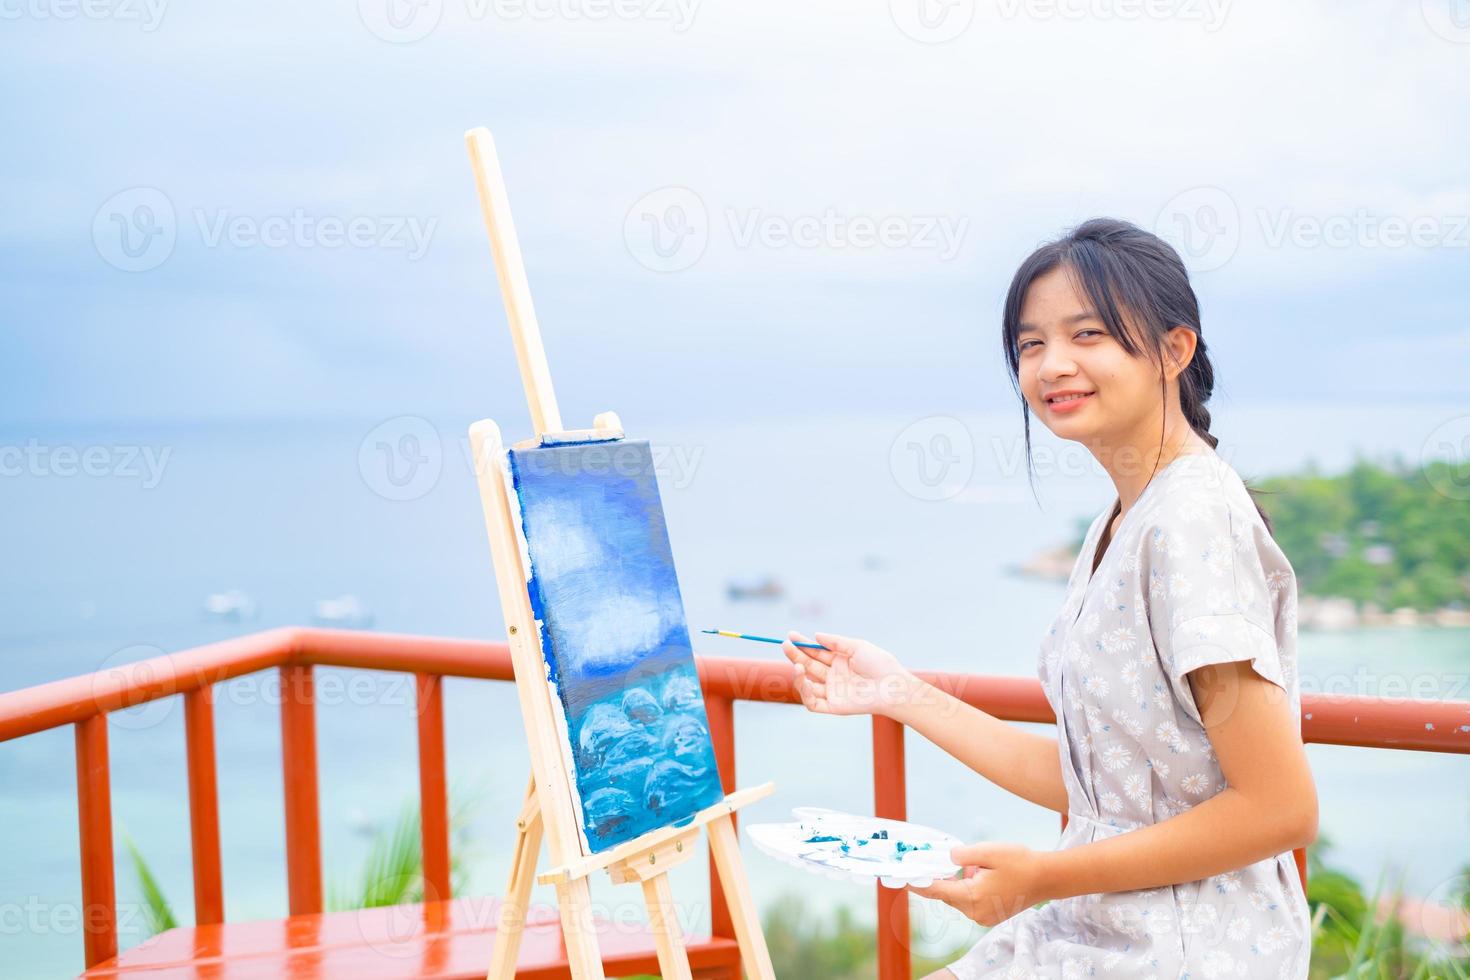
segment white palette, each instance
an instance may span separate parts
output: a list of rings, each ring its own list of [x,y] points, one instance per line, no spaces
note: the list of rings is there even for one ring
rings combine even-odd
[[[812,807],[794,808],[794,823],[752,825],[742,829],[762,852],[800,869],[828,877],[870,884],[876,880],[888,887],[927,886],[935,880],[952,877],[961,871],[949,858],[950,849],[963,843],[953,836],[917,824]],[[815,837],[836,836],[840,840],[811,840]],[[887,837],[873,838],[885,832]]]

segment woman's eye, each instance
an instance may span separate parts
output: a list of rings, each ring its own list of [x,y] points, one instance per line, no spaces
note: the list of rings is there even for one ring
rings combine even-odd
[[[1019,345],[1018,350],[1023,353],[1030,348],[1030,347],[1040,343],[1037,341],[1028,341]]]
[[[1104,331],[1093,328],[1088,328],[1081,331],[1076,335],[1080,337],[1087,334],[1096,334],[1100,336],[1106,336],[1106,332]]]

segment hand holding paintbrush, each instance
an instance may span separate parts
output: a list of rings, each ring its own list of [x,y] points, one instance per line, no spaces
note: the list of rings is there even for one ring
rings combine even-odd
[[[872,714],[890,715],[900,705],[911,704],[924,685],[889,652],[867,641],[823,632],[815,633],[815,643],[795,631],[789,632],[786,640],[717,629],[707,629],[702,632],[733,638],[780,644],[793,666],[794,684],[806,707],[813,712],[837,715]]]
[[[814,634],[819,647],[804,646],[805,636],[792,630],[782,649],[793,665],[796,687],[808,711],[833,715],[889,714],[892,709],[911,700],[923,682],[907,671],[893,654],[865,640],[820,632]]]

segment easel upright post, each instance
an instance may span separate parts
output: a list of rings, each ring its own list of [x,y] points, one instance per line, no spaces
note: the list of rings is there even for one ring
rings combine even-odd
[[[555,886],[570,972],[574,980],[604,980],[591,908],[589,876],[606,869],[615,883],[641,882],[663,976],[675,980],[693,980],[667,870],[690,858],[703,828],[708,828],[712,856],[729,904],[744,968],[749,980],[775,980],[740,855],[732,816],[739,808],[773,793],[772,784],[731,792],[678,827],[665,826],[593,855],[584,850],[574,801],[576,785],[561,743],[544,656],[522,566],[516,512],[502,466],[506,448],[497,424],[486,419],[470,427],[471,446],[531,759],[532,776],[517,824],[517,840],[510,879],[499,917],[499,930],[488,974],[489,980],[513,979],[533,882]],[[595,440],[622,439],[622,421],[612,412],[599,413],[591,430],[564,432],[493,141],[488,130],[477,129],[465,134],[522,379],[539,443],[547,437],[587,436]],[[552,869],[537,876],[535,870],[543,835],[550,850]]]
[[[506,190],[493,138],[487,129],[480,127],[465,133],[483,218],[492,247],[493,257],[524,387],[536,435],[561,431],[563,427]]]

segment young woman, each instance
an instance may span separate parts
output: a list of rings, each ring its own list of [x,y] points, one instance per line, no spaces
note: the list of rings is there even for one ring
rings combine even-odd
[[[1295,575],[1244,483],[1216,452],[1206,405],[1214,386],[1195,297],[1178,254],[1162,240],[1125,222],[1098,218],[1034,252],[1017,271],[1004,306],[1003,340],[1013,382],[1022,398],[1029,459],[1030,411],[1058,436],[1082,443],[1114,479],[1117,500],[1093,521],[1070,579],[1063,607],[1042,640],[1038,672],[1057,721],[1055,739],[1019,730],[921,681],[888,652],[864,640],[816,632],[830,653],[783,645],[807,709],[824,714],[882,713],[906,724],[1005,790],[1067,816],[1057,850],[1037,852],[1016,844],[986,841],[954,850],[966,875],[912,891],[949,904],[991,930],[965,956],[926,980],[990,978],[1306,978],[1311,947],[1307,906],[1291,851],[1317,836],[1317,798],[1300,737]]]

